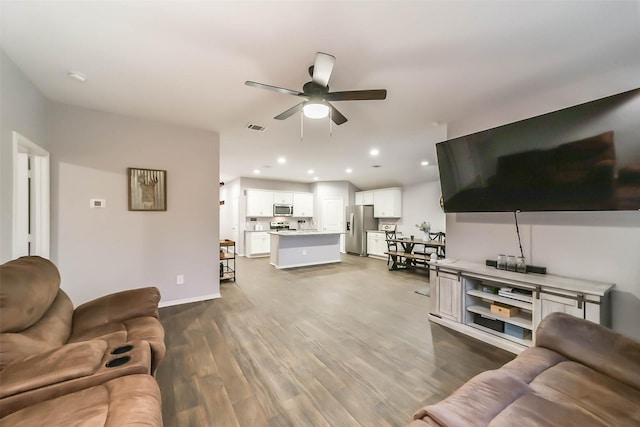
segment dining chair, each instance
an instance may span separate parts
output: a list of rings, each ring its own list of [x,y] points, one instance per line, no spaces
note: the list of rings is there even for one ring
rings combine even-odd
[[[385,237],[387,245],[387,252],[396,251],[398,250],[398,242],[396,241],[390,241],[390,239],[396,239],[397,234],[395,230],[391,231],[385,231]],[[388,255],[387,261],[387,265],[389,265],[391,261],[392,257],[391,255]]]

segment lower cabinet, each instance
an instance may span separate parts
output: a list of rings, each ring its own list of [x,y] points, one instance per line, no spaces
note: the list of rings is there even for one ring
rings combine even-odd
[[[367,255],[373,257],[383,258],[387,259],[387,255],[384,253],[387,251],[387,247],[385,233],[382,231],[367,231]]]
[[[250,257],[269,256],[270,254],[270,234],[267,232],[247,232],[245,235],[245,251],[246,257],[252,258]]]
[[[500,270],[482,265],[458,260],[453,263],[432,263],[430,275],[431,290],[429,319],[433,322],[446,326],[509,351],[517,353],[535,344],[535,330],[543,318],[554,312],[562,312],[608,326],[609,320],[610,292],[615,285],[608,283],[587,281],[551,275],[525,274]]]

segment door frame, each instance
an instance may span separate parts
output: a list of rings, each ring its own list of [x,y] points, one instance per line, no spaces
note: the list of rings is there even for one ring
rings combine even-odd
[[[50,153],[16,131],[12,132],[13,148],[12,154],[13,178],[12,235],[12,259],[25,254],[20,254],[20,247],[15,237],[19,231],[18,207],[19,203],[18,187],[20,174],[18,164],[18,153],[28,153],[32,161],[31,166],[31,209],[30,213],[31,229],[31,254],[49,258],[50,254]]]

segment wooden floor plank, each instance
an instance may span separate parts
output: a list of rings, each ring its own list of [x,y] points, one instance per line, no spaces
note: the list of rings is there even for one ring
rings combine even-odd
[[[427,321],[429,298],[413,292],[430,285],[425,272],[389,271],[384,261],[344,254],[343,263],[278,271],[269,264],[268,259],[237,258],[238,281],[221,284],[222,299],[164,308],[159,311],[166,335],[167,355],[156,375],[162,393],[164,426],[278,427],[283,426],[350,426],[402,427],[409,422],[413,413],[422,406],[441,400],[473,376],[485,370],[496,368],[512,359],[514,355]]]

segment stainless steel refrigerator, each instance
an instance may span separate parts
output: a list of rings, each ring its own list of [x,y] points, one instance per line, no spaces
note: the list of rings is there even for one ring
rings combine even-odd
[[[373,205],[346,206],[346,223],[345,246],[346,252],[363,256],[367,256],[367,241],[366,230],[377,230],[378,224],[378,220],[373,217]]]

